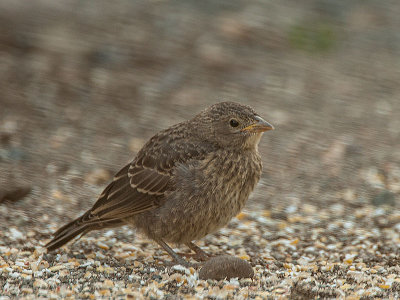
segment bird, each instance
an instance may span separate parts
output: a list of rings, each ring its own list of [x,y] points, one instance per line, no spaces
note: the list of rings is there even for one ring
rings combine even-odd
[[[48,251],[53,251],[78,236],[82,236],[90,231],[126,225],[132,225],[146,236],[160,245],[172,258],[174,263],[186,266],[190,265],[183,257],[172,249],[167,243],[171,243],[188,246],[194,253],[193,258],[203,261],[211,256],[193,242],[198,240],[228,224],[231,219],[241,211],[260,178],[262,171],[262,162],[258,149],[258,145],[264,132],[275,128],[260,116],[249,106],[234,102],[219,102],[201,111],[191,119],[177,124],[159,132],[147,141],[131,162],[122,168],[104,190],[92,207],[81,216],[58,229],[54,234],[54,238],[45,245]]]

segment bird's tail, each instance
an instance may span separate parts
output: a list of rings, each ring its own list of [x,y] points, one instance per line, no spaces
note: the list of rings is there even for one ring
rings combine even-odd
[[[67,224],[62,227],[55,232],[54,237],[50,242],[45,245],[48,251],[52,251],[62,246],[77,236],[81,234],[85,234],[95,228],[84,222],[85,214]]]
[[[71,240],[79,235],[83,235],[93,230],[114,227],[119,226],[125,223],[120,219],[110,219],[106,220],[94,217],[90,210],[84,214],[80,217],[63,226],[54,233],[54,238],[48,243],[44,246],[49,250],[47,251],[52,251],[62,246],[67,243]]]

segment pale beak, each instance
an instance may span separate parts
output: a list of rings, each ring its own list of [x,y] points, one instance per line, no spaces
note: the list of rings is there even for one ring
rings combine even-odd
[[[241,131],[253,132],[257,133],[259,132],[263,132],[274,129],[274,126],[269,123],[260,117],[256,115],[255,119],[258,120],[254,123],[242,129]]]

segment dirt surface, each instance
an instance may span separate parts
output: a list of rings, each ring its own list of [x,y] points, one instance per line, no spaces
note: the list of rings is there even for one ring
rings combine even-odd
[[[165,298],[263,298],[290,297],[295,299],[328,298],[368,299],[400,297],[400,37],[400,1],[258,1],[139,1],[57,2],[46,0],[34,2],[2,0],[0,7],[0,298],[96,298],[100,297]],[[41,246],[50,239],[53,231],[90,207],[115,172],[130,160],[147,139],[159,130],[190,117],[205,107],[221,100],[231,100],[251,105],[277,129],[266,134],[259,145],[264,167],[262,179],[243,212],[227,227],[197,243],[212,254],[230,254],[251,262],[255,275],[254,279],[198,280],[198,270],[166,266],[170,258],[154,243],[127,227],[90,234],[52,254],[46,254]]]

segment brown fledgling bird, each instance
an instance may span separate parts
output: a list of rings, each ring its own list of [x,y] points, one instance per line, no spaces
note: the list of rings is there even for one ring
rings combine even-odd
[[[226,225],[244,206],[250,194],[259,180],[262,170],[262,164],[258,149],[258,144],[264,131],[273,129],[273,126],[261,118],[251,107],[232,102],[221,102],[207,108],[191,119],[172,126],[156,134],[142,148],[132,162],[118,172],[111,183],[107,186],[93,207],[80,217],[60,228],[53,239],[46,246],[49,251],[59,248],[75,237],[93,230],[132,224],[165,249],[177,263],[188,266],[187,262],[169,247],[166,242],[185,244],[196,253],[198,259],[205,260],[209,256],[191,241],[201,238]]]

